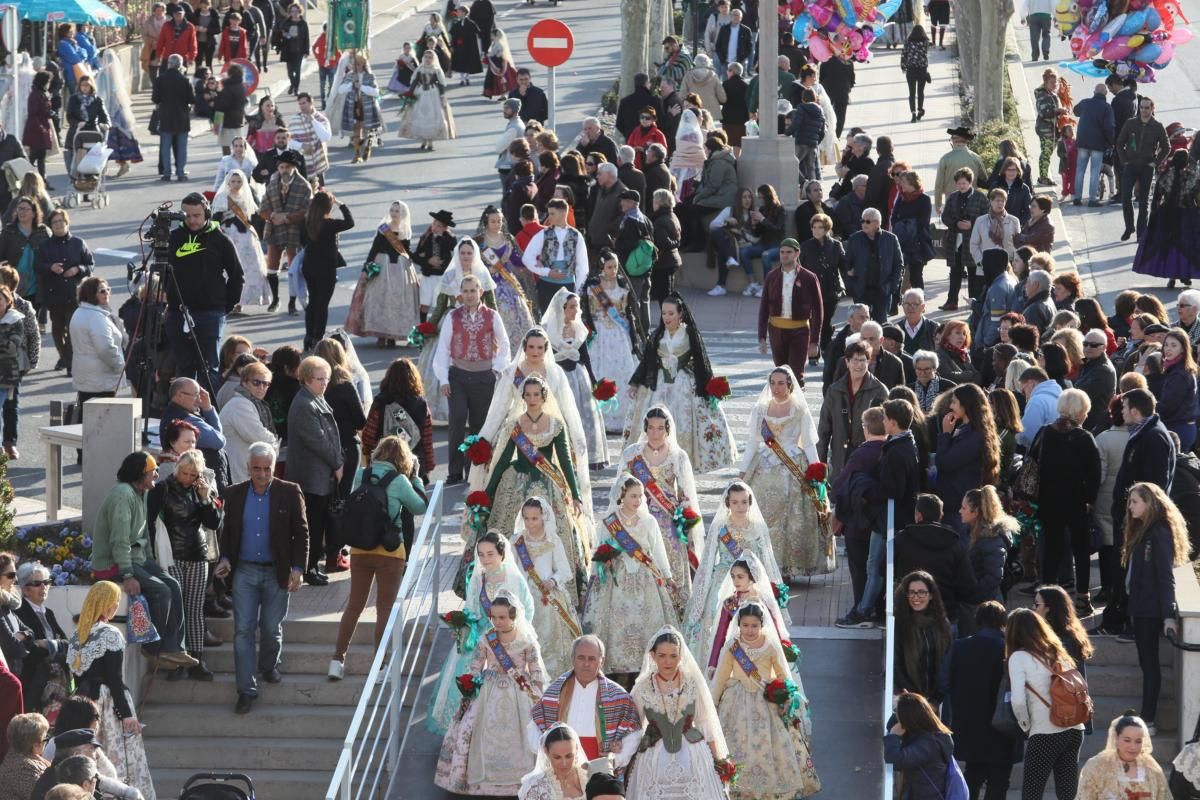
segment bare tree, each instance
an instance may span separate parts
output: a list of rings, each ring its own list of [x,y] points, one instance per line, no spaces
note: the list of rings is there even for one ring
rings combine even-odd
[[[640,72],[650,72],[649,49],[649,34],[650,0],[621,0],[622,26],[621,69],[620,75],[619,94],[623,96],[630,93],[634,86],[633,76]]]
[[[963,81],[966,85],[974,87],[977,79],[979,36],[982,16],[981,7],[981,0],[955,0],[954,4],[956,25],[955,29],[959,63]],[[982,0],[987,3],[991,0]]]
[[[975,124],[982,124],[1003,119],[1004,76],[1006,68],[1006,51],[1007,27],[1014,10],[1013,0],[985,0],[981,4],[981,23],[978,39],[975,85]]]

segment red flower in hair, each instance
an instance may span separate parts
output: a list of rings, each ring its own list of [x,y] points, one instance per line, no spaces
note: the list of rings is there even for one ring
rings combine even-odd
[[[727,378],[722,376],[718,376],[710,379],[706,385],[706,393],[710,398],[725,399],[731,395],[731,389]]]
[[[807,468],[805,474],[805,479],[811,481],[821,482],[826,480],[828,471],[827,464],[819,462],[811,462]]]

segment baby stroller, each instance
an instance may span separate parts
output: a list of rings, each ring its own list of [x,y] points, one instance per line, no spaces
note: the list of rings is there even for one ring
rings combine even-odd
[[[113,151],[106,145],[107,133],[107,126],[100,126],[99,130],[78,130],[71,145],[74,155],[70,177],[73,189],[65,195],[65,205],[69,208],[79,206],[89,201],[93,208],[103,208],[109,205],[109,197],[104,187],[106,165]]]
[[[185,783],[179,800],[256,800],[252,781],[247,775],[239,773],[214,773],[199,773],[189,778]],[[245,790],[240,786],[236,784],[244,784]]]

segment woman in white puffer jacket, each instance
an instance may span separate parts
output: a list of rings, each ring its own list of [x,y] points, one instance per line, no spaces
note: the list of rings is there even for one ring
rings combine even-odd
[[[109,309],[110,289],[106,281],[98,277],[89,277],[81,283],[78,290],[79,304],[71,319],[69,333],[72,346],[72,379],[80,404],[94,397],[114,397],[121,382],[125,366],[125,354],[126,339],[122,325]]]

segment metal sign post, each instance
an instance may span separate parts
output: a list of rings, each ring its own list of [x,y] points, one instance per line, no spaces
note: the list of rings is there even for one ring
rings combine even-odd
[[[534,61],[548,68],[547,96],[549,111],[548,123],[551,130],[555,129],[556,102],[556,68],[566,62],[573,53],[574,39],[571,29],[564,23],[555,19],[544,19],[534,24],[530,29],[527,39],[527,48]]]

